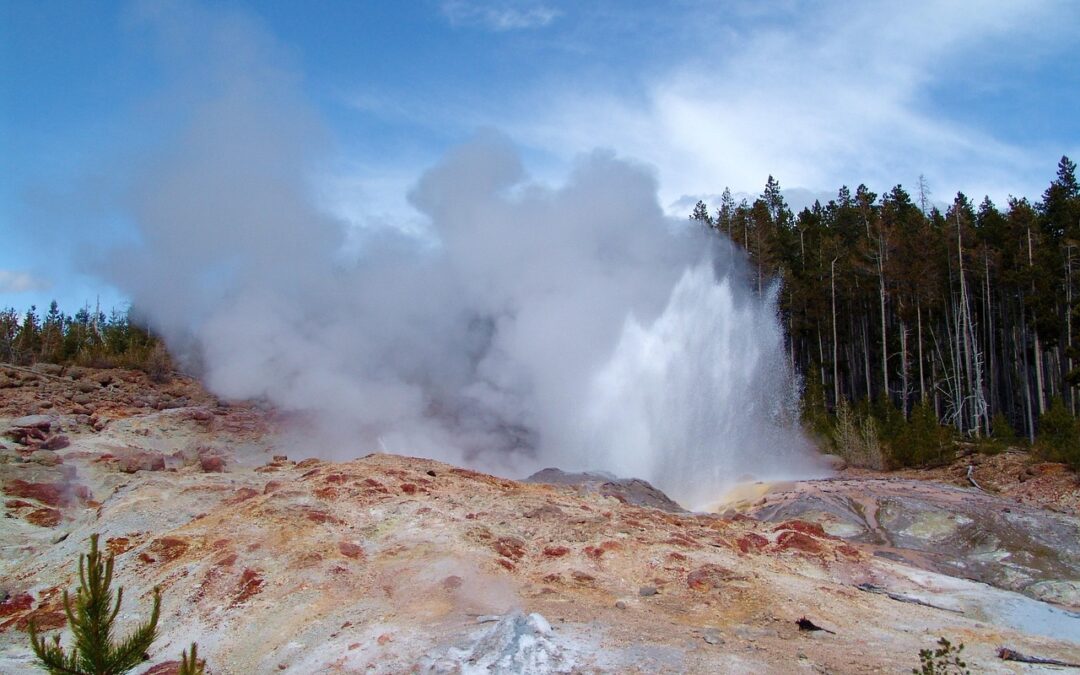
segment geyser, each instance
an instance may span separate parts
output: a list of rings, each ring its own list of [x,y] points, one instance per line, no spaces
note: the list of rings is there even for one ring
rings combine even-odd
[[[809,468],[807,445],[794,422],[795,381],[783,358],[783,339],[772,296],[759,297],[749,289],[741,259],[728,242],[681,219],[666,218],[658,204],[656,181],[649,169],[599,151],[579,157],[562,186],[552,187],[528,179],[510,141],[491,131],[454,150],[421,177],[408,197],[428,229],[417,237],[416,228],[370,227],[357,230],[316,205],[311,187],[323,135],[291,77],[272,68],[247,68],[265,50],[258,37],[222,35],[221,44],[253,46],[254,54],[223,52],[246,67],[226,64],[190,97],[170,147],[157,148],[132,179],[124,216],[138,230],[135,244],[113,251],[100,273],[130,295],[134,306],[176,353],[190,355],[211,391],[228,399],[261,398],[312,421],[316,431],[290,451],[343,459],[378,450],[421,455],[517,477],[548,465],[570,470],[599,470],[649,480],[688,506],[700,505],[743,476],[798,475]],[[360,253],[345,254],[347,238]]]

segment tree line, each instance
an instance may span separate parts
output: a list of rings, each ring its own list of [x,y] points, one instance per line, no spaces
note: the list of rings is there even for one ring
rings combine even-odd
[[[881,197],[861,184],[852,192],[846,185],[825,205],[819,201],[795,215],[786,204],[778,182],[770,175],[760,197],[736,202],[727,188],[714,212],[700,200],[690,217],[733,240],[748,255],[758,291],[779,280],[779,308],[788,333],[788,356],[794,370],[803,376],[808,403],[834,414],[848,404],[876,412],[879,421],[891,416],[910,421],[922,406],[935,421],[970,439],[1015,432],[1033,442],[1055,401],[1074,418],[1080,406],[1080,355],[1077,277],[1080,273],[1080,194],[1074,161],[1062,156],[1055,176],[1037,203],[1011,196],[1002,209],[986,196],[977,204],[960,192],[943,211],[933,203],[927,183],[921,176],[913,195],[898,184]]]
[[[97,367],[122,367],[142,369],[155,376],[164,374],[172,367],[163,343],[132,317],[131,311],[112,310],[108,317],[99,309],[82,308],[73,315],[63,314],[54,300],[44,315],[38,315],[36,306],[32,306],[22,315],[13,308],[0,309],[0,361],[17,365],[29,365],[39,362]]]

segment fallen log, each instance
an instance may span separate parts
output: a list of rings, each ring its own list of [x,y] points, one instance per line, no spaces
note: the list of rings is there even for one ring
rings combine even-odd
[[[866,592],[884,595],[895,601],[918,605],[962,615],[963,611],[931,604],[916,598],[892,592],[882,587],[867,583],[863,583],[856,586],[859,590]]]
[[[1003,660],[1032,664],[1043,665],[1050,665],[1062,667],[1076,668],[1080,668],[1080,664],[1067,662],[1056,659],[1033,656],[1029,656],[1007,647],[1000,647],[996,654]]]

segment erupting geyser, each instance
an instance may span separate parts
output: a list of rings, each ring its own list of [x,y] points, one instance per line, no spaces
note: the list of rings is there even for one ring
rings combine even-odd
[[[190,354],[210,389],[224,398],[261,398],[313,421],[319,433],[289,450],[341,459],[379,450],[426,456],[517,477],[548,465],[570,470],[601,470],[651,481],[687,506],[699,506],[747,473],[760,477],[797,474],[810,467],[805,443],[795,423],[795,381],[785,365],[782,334],[771,295],[759,297],[745,284],[745,271],[730,244],[688,222],[664,217],[650,170],[599,151],[580,157],[564,185],[554,188],[526,180],[518,155],[505,138],[490,132],[455,150],[422,177],[408,198],[429,227],[421,236],[391,227],[353,229],[360,250],[353,259],[342,253],[348,224],[315,207],[309,188],[312,117],[285,79],[230,82],[252,76],[240,69],[221,79],[222,91],[199,100],[186,130],[135,179],[128,216],[138,229],[138,243],[116,252],[103,270],[178,354]]]
[[[596,454],[589,459],[621,476],[644,477],[690,508],[703,506],[719,497],[724,487],[747,475],[763,478],[805,476],[814,471],[806,443],[796,426],[798,398],[784,355],[784,338],[774,310],[774,298],[739,298],[731,274],[718,279],[709,263],[687,269],[677,283],[662,314],[646,327],[633,318],[628,319],[612,358],[595,379],[586,422],[594,437]]]

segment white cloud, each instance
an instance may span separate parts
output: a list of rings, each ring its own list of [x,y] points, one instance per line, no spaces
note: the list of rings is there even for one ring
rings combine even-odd
[[[49,290],[52,286],[50,281],[37,277],[26,271],[0,269],[0,293],[17,293]]]
[[[543,3],[505,1],[447,0],[442,5],[442,12],[452,25],[482,27],[497,32],[539,28],[549,25],[563,13]]]
[[[637,90],[606,90],[595,82],[553,88],[535,95],[534,114],[521,116],[509,127],[511,135],[534,147],[560,151],[566,157],[597,144],[657,165],[666,204],[684,195],[717,192],[724,186],[757,193],[770,173],[785,186],[835,190],[839,185],[863,182],[880,191],[900,182],[910,187],[922,173],[935,189],[945,192],[961,189],[973,195],[1039,194],[1048,174],[1047,153],[1055,159],[1064,148],[1033,147],[1003,140],[970,110],[946,109],[938,97],[943,83],[956,83],[970,92],[984,84],[965,77],[987,57],[1019,62],[1067,43],[1060,25],[1077,11],[1056,0],[981,2],[977,8],[944,0],[924,0],[911,3],[837,3],[793,13],[782,20],[714,31],[717,39],[692,43],[701,47],[676,65],[644,76]],[[695,35],[669,35],[670,42],[697,40]],[[714,8],[702,21],[716,20]],[[1030,45],[1039,30],[1038,48]]]

